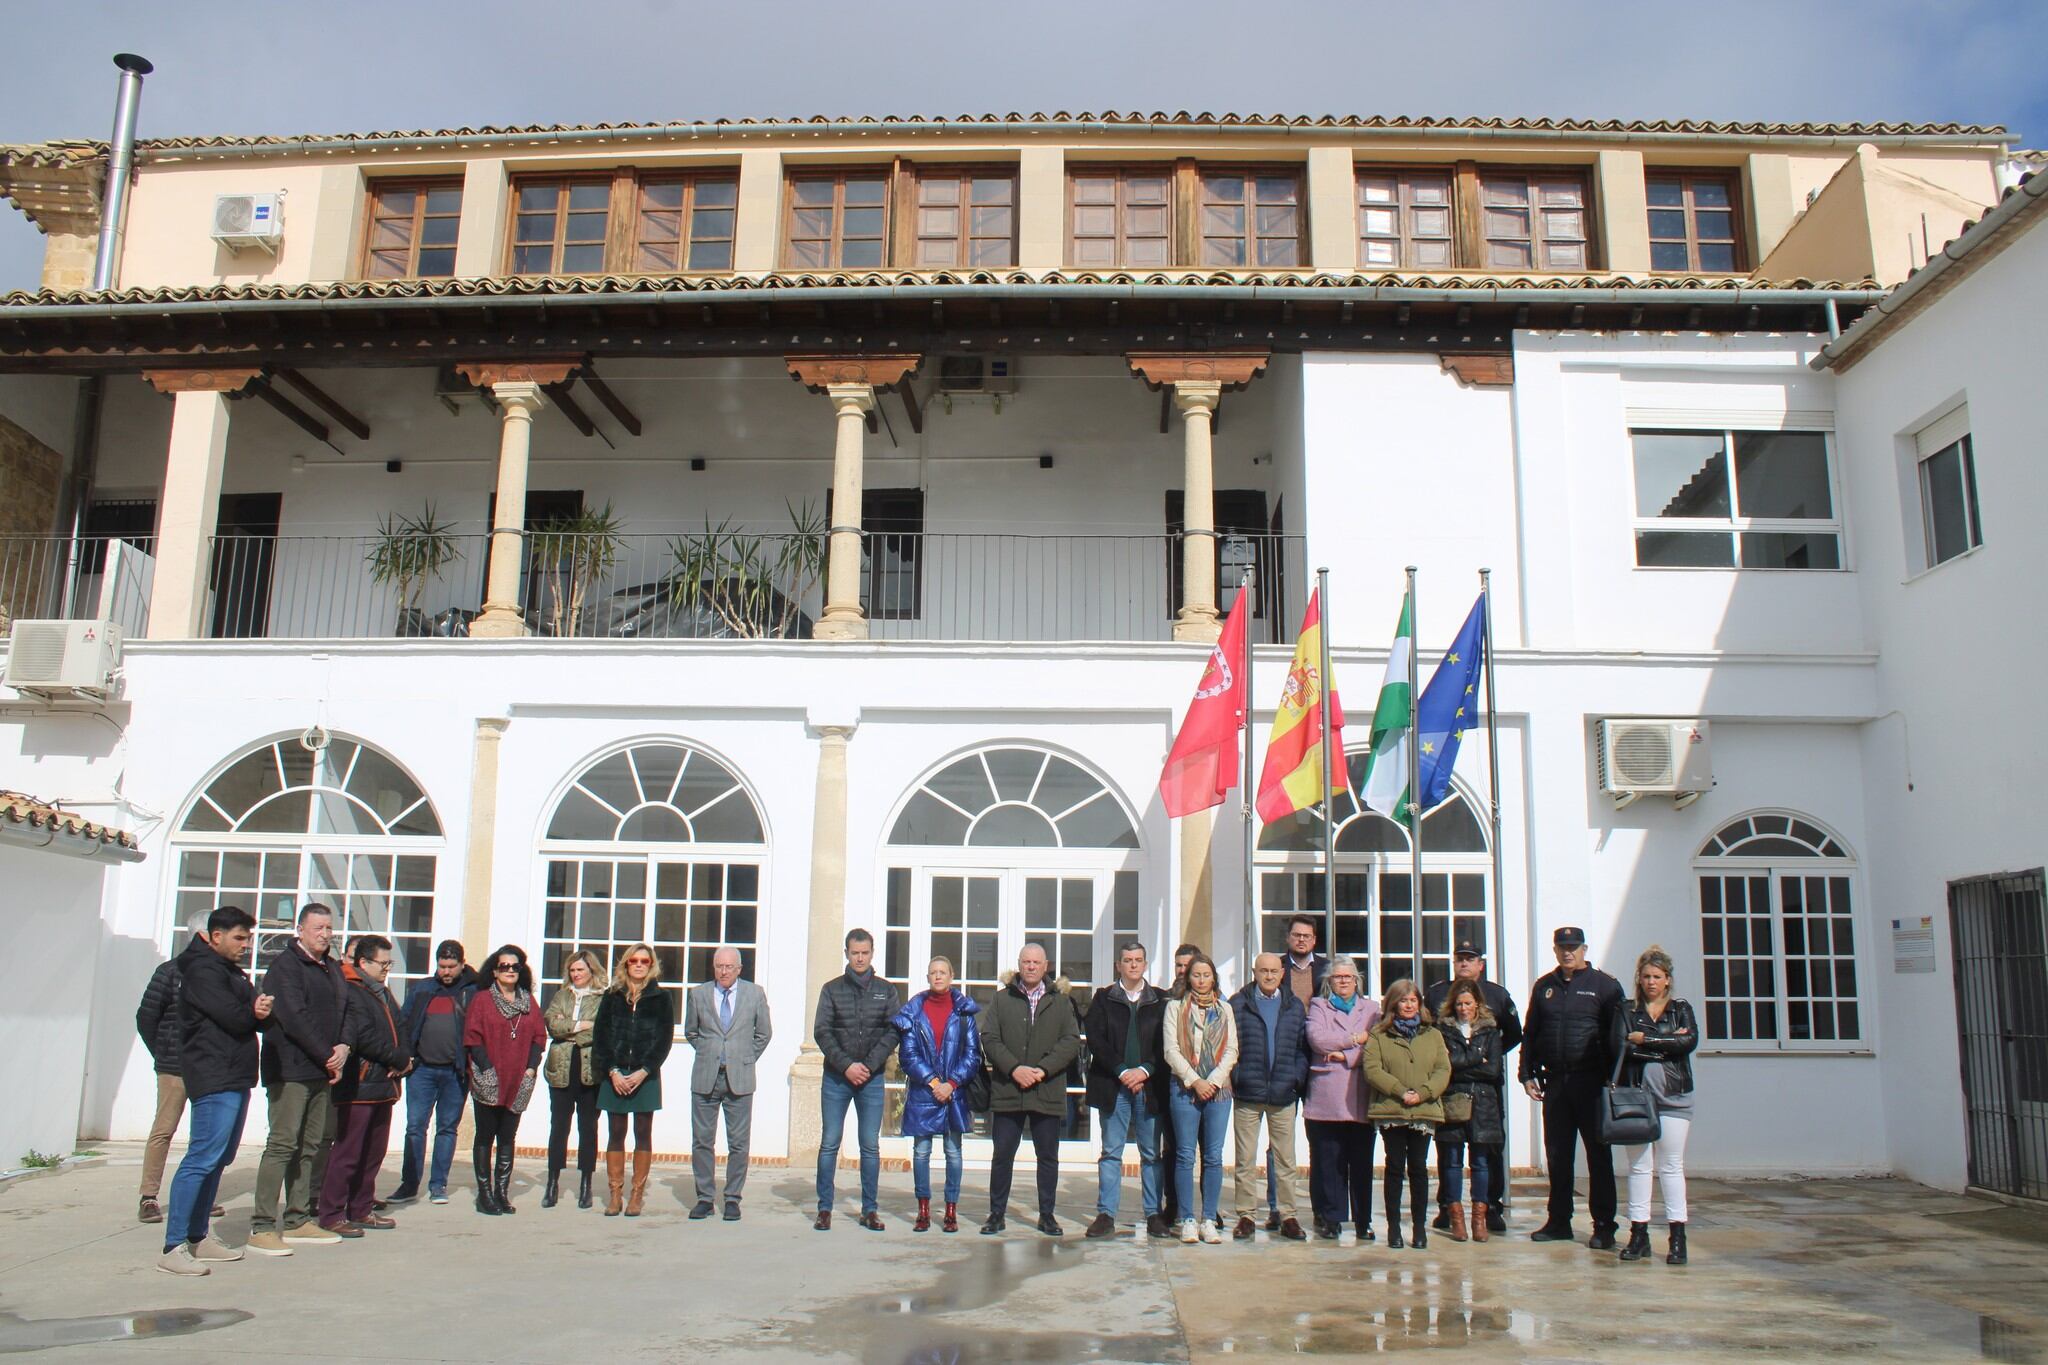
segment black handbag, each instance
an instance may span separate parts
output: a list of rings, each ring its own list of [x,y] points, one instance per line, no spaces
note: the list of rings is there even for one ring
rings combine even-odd
[[[965,1095],[969,1111],[975,1113],[984,1113],[989,1110],[991,1102],[991,1072],[986,1064],[976,1069],[965,1085]]]
[[[1640,1146],[1655,1142],[1661,1135],[1661,1124],[1654,1095],[1646,1085],[1621,1085],[1621,1076],[1627,1057],[1627,1046],[1624,1042],[1608,1086],[1603,1091],[1597,1122],[1598,1135],[1601,1142],[1608,1145]]]

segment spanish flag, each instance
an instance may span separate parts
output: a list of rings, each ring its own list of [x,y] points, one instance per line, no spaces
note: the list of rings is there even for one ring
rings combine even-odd
[[[1321,677],[1323,645],[1318,592],[1311,594],[1270,737],[1258,788],[1257,811],[1263,822],[1271,823],[1294,812],[1317,805],[1324,799],[1323,770],[1322,694],[1332,680]],[[1341,766],[1343,714],[1333,687],[1329,699],[1329,714],[1335,745],[1333,764]]]

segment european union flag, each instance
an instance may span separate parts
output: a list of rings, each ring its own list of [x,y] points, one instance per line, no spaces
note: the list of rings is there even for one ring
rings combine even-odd
[[[1419,806],[1426,813],[1448,796],[1460,742],[1479,717],[1476,691],[1483,663],[1486,599],[1482,594],[1424,691],[1417,708],[1420,757],[1418,780],[1415,787]]]

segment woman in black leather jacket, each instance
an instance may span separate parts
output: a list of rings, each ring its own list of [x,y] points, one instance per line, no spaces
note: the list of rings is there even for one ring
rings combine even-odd
[[[1649,1236],[1651,1180],[1654,1171],[1661,1192],[1669,1239],[1667,1265],[1687,1264],[1686,1228],[1687,1214],[1684,1151],[1694,1108],[1691,1058],[1700,1038],[1691,1005],[1672,996],[1673,966],[1670,956],[1654,944],[1637,959],[1634,996],[1616,1014],[1614,1050],[1622,1059],[1622,1082],[1647,1087],[1656,1098],[1661,1132],[1655,1143],[1627,1146],[1629,1238],[1619,1260],[1643,1261],[1651,1255]]]

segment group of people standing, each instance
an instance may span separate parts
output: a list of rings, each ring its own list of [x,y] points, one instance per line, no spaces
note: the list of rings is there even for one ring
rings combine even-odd
[[[1250,984],[1226,997],[1214,961],[1192,943],[1176,950],[1171,987],[1152,985],[1142,943],[1118,944],[1115,981],[1094,991],[1083,1018],[1037,942],[1023,944],[1016,969],[985,1006],[954,983],[954,964],[939,956],[927,965],[927,988],[904,1001],[873,966],[874,938],[858,928],[846,937],[847,970],[821,990],[814,1034],[825,1063],[815,1229],[832,1228],[838,1160],[849,1106],[858,1124],[862,1228],[881,1232],[879,1143],[888,1059],[899,1048],[906,1093],[901,1132],[912,1139],[917,1232],[932,1227],[931,1145],[941,1142],[947,1167],[940,1227],[957,1232],[963,1137],[986,1110],[993,1147],[985,1236],[1005,1231],[1016,1155],[1028,1131],[1037,1157],[1038,1230],[1056,1237],[1057,1156],[1070,1071],[1080,1064],[1101,1135],[1093,1239],[1117,1232],[1126,1148],[1136,1143],[1147,1236],[1220,1243],[1224,1133],[1234,1139],[1234,1240],[1254,1239],[1262,1211],[1268,1231],[1302,1242],[1294,1119],[1303,1119],[1310,1156],[1308,1202],[1316,1237],[1333,1241],[1350,1222],[1360,1243],[1372,1242],[1374,1149],[1383,1148],[1382,1202],[1388,1248],[1426,1247],[1430,1229],[1481,1243],[1506,1230],[1507,1055],[1521,1049],[1519,1079],[1543,1108],[1551,1197],[1535,1241],[1570,1240],[1577,1146],[1586,1147],[1593,1249],[1613,1249],[1617,1227],[1611,1150],[1600,1138],[1596,1112],[1606,1086],[1621,1080],[1657,1095],[1663,1135],[1629,1153],[1631,1234],[1621,1260],[1647,1258],[1651,1174],[1661,1182],[1673,1265],[1686,1263],[1683,1151],[1691,1106],[1690,1054],[1699,1040],[1690,1007],[1671,996],[1671,959],[1654,946],[1638,960],[1635,997],[1586,963],[1583,931],[1561,928],[1554,937],[1558,968],[1536,981],[1526,1029],[1508,992],[1485,977],[1485,959],[1474,943],[1457,944],[1453,977],[1424,990],[1403,978],[1371,1000],[1353,959],[1317,954],[1315,918],[1300,914],[1287,925],[1288,952],[1258,955]],[[1269,1171],[1263,1187],[1255,1175],[1263,1130]],[[1438,1160],[1434,1219],[1428,1167],[1432,1149]]]
[[[1137,1145],[1147,1235],[1220,1243],[1224,1133],[1235,1141],[1234,1240],[1253,1240],[1263,1210],[1268,1231],[1303,1242],[1294,1120],[1304,1121],[1310,1157],[1307,1200],[1316,1237],[1372,1242],[1374,1148],[1382,1148],[1386,1246],[1425,1248],[1431,1227],[1462,1243],[1506,1231],[1506,1056],[1520,1049],[1519,1080],[1543,1108],[1551,1197],[1535,1241],[1570,1240],[1577,1147],[1586,1148],[1593,1249],[1613,1249],[1619,1224],[1611,1151],[1599,1135],[1605,1087],[1624,1081],[1653,1093],[1662,1124],[1656,1140],[1628,1150],[1630,1235],[1621,1260],[1647,1259],[1652,1177],[1661,1185],[1673,1265],[1686,1261],[1684,1151],[1693,1104],[1690,1058],[1699,1038],[1690,1006],[1672,996],[1672,960],[1654,946],[1637,961],[1634,997],[1588,963],[1581,930],[1556,930],[1557,969],[1534,982],[1526,1029],[1474,944],[1457,944],[1453,978],[1424,990],[1403,978],[1371,1000],[1355,960],[1316,953],[1316,920],[1300,914],[1287,925],[1287,952],[1257,955],[1249,984],[1226,998],[1215,963],[1192,943],[1176,949],[1171,987],[1154,986],[1142,942],[1118,944],[1115,981],[1093,992],[1084,1017],[1036,941],[986,1005],[954,983],[954,963],[936,956],[909,1001],[875,971],[873,935],[858,928],[845,938],[846,969],[820,992],[813,1032],[824,1066],[814,1228],[830,1230],[847,1109],[857,1116],[862,1228],[881,1232],[879,1139],[890,1058],[900,1054],[920,1232],[933,1227],[932,1143],[945,1159],[942,1231],[957,1232],[965,1136],[985,1110],[994,1149],[984,1236],[1005,1231],[1016,1155],[1028,1133],[1036,1155],[1037,1230],[1055,1237],[1058,1153],[1071,1079],[1082,1079],[1101,1134],[1093,1239],[1117,1232],[1126,1147]],[[489,955],[481,979],[453,939],[437,945],[435,976],[413,984],[400,1009],[386,987],[395,952],[389,938],[364,933],[335,955],[332,910],[309,902],[257,987],[242,969],[255,922],[231,905],[194,918],[188,945],[151,978],[136,1020],[158,1070],[159,1111],[145,1155],[138,1217],[167,1224],[161,1270],[191,1276],[244,1255],[291,1256],[297,1244],[339,1242],[397,1226],[385,1210],[420,1197],[445,1204],[464,1097],[471,1101],[476,1211],[511,1215],[514,1147],[521,1117],[544,1084],[552,1117],[543,1208],[558,1204],[572,1125],[578,1138],[578,1207],[592,1207],[599,1114],[606,1117],[607,1216],[642,1214],[652,1159],[652,1128],[677,1021],[651,945],[627,947],[612,978],[595,953],[575,952],[544,1010],[525,950],[510,943]],[[692,1047],[694,1218],[740,1219],[757,1063],[772,1037],[767,998],[726,946],[685,1001],[684,1038]],[[227,1248],[210,1231],[221,1175],[232,1162],[259,1079],[270,1119],[246,1248]],[[401,1094],[409,1104],[400,1185],[384,1200],[373,1193]],[[192,1135],[165,1208],[159,1196],[170,1138],[189,1104]],[[727,1180],[716,1189],[714,1144],[720,1116],[727,1127]],[[1437,1154],[1436,1218],[1428,1222],[1430,1150]],[[1263,1136],[1268,1179],[1255,1178]]]
[[[491,1217],[516,1213],[511,1186],[520,1118],[545,1084],[552,1117],[544,1208],[558,1204],[571,1124],[577,1129],[581,1207],[592,1207],[598,1114],[608,1119],[606,1216],[640,1216],[652,1161],[652,1119],[662,1106],[661,1071],[674,1040],[676,1018],[652,947],[642,942],[623,951],[613,980],[596,954],[578,951],[565,964],[564,981],[543,1011],[526,951],[509,943],[489,955],[480,979],[454,939],[437,945],[435,976],[412,985],[401,1009],[385,986],[394,964],[394,944],[380,934],[359,935],[337,956],[331,908],[308,902],[257,986],[242,968],[256,927],[248,912],[228,905],[193,917],[187,946],[153,975],[137,1013],[137,1027],[158,1071],[158,1112],[145,1153],[138,1218],[167,1226],[160,1270],[193,1277],[250,1253],[283,1258],[305,1244],[338,1243],[397,1226],[386,1210],[421,1197],[445,1204],[464,1098],[471,1102],[476,1210]],[[722,1112],[727,1126],[726,1220],[737,1220],[745,1174],[754,1064],[770,1039],[767,1002],[758,985],[740,980],[738,951],[721,947],[713,957],[713,977],[690,994],[686,1036],[697,1052],[692,1094],[697,1142],[695,1219],[712,1212],[714,1124]],[[234,1160],[255,1086],[261,1081],[270,1126],[257,1176],[250,1236],[242,1248],[228,1247],[210,1232],[221,1177]],[[380,1200],[374,1193],[401,1093],[409,1106],[399,1187]],[[192,1131],[165,1208],[161,1185],[170,1141],[188,1104]],[[429,1121],[437,1123],[431,1162],[425,1149]],[[632,1129],[630,1192],[626,1138]]]

